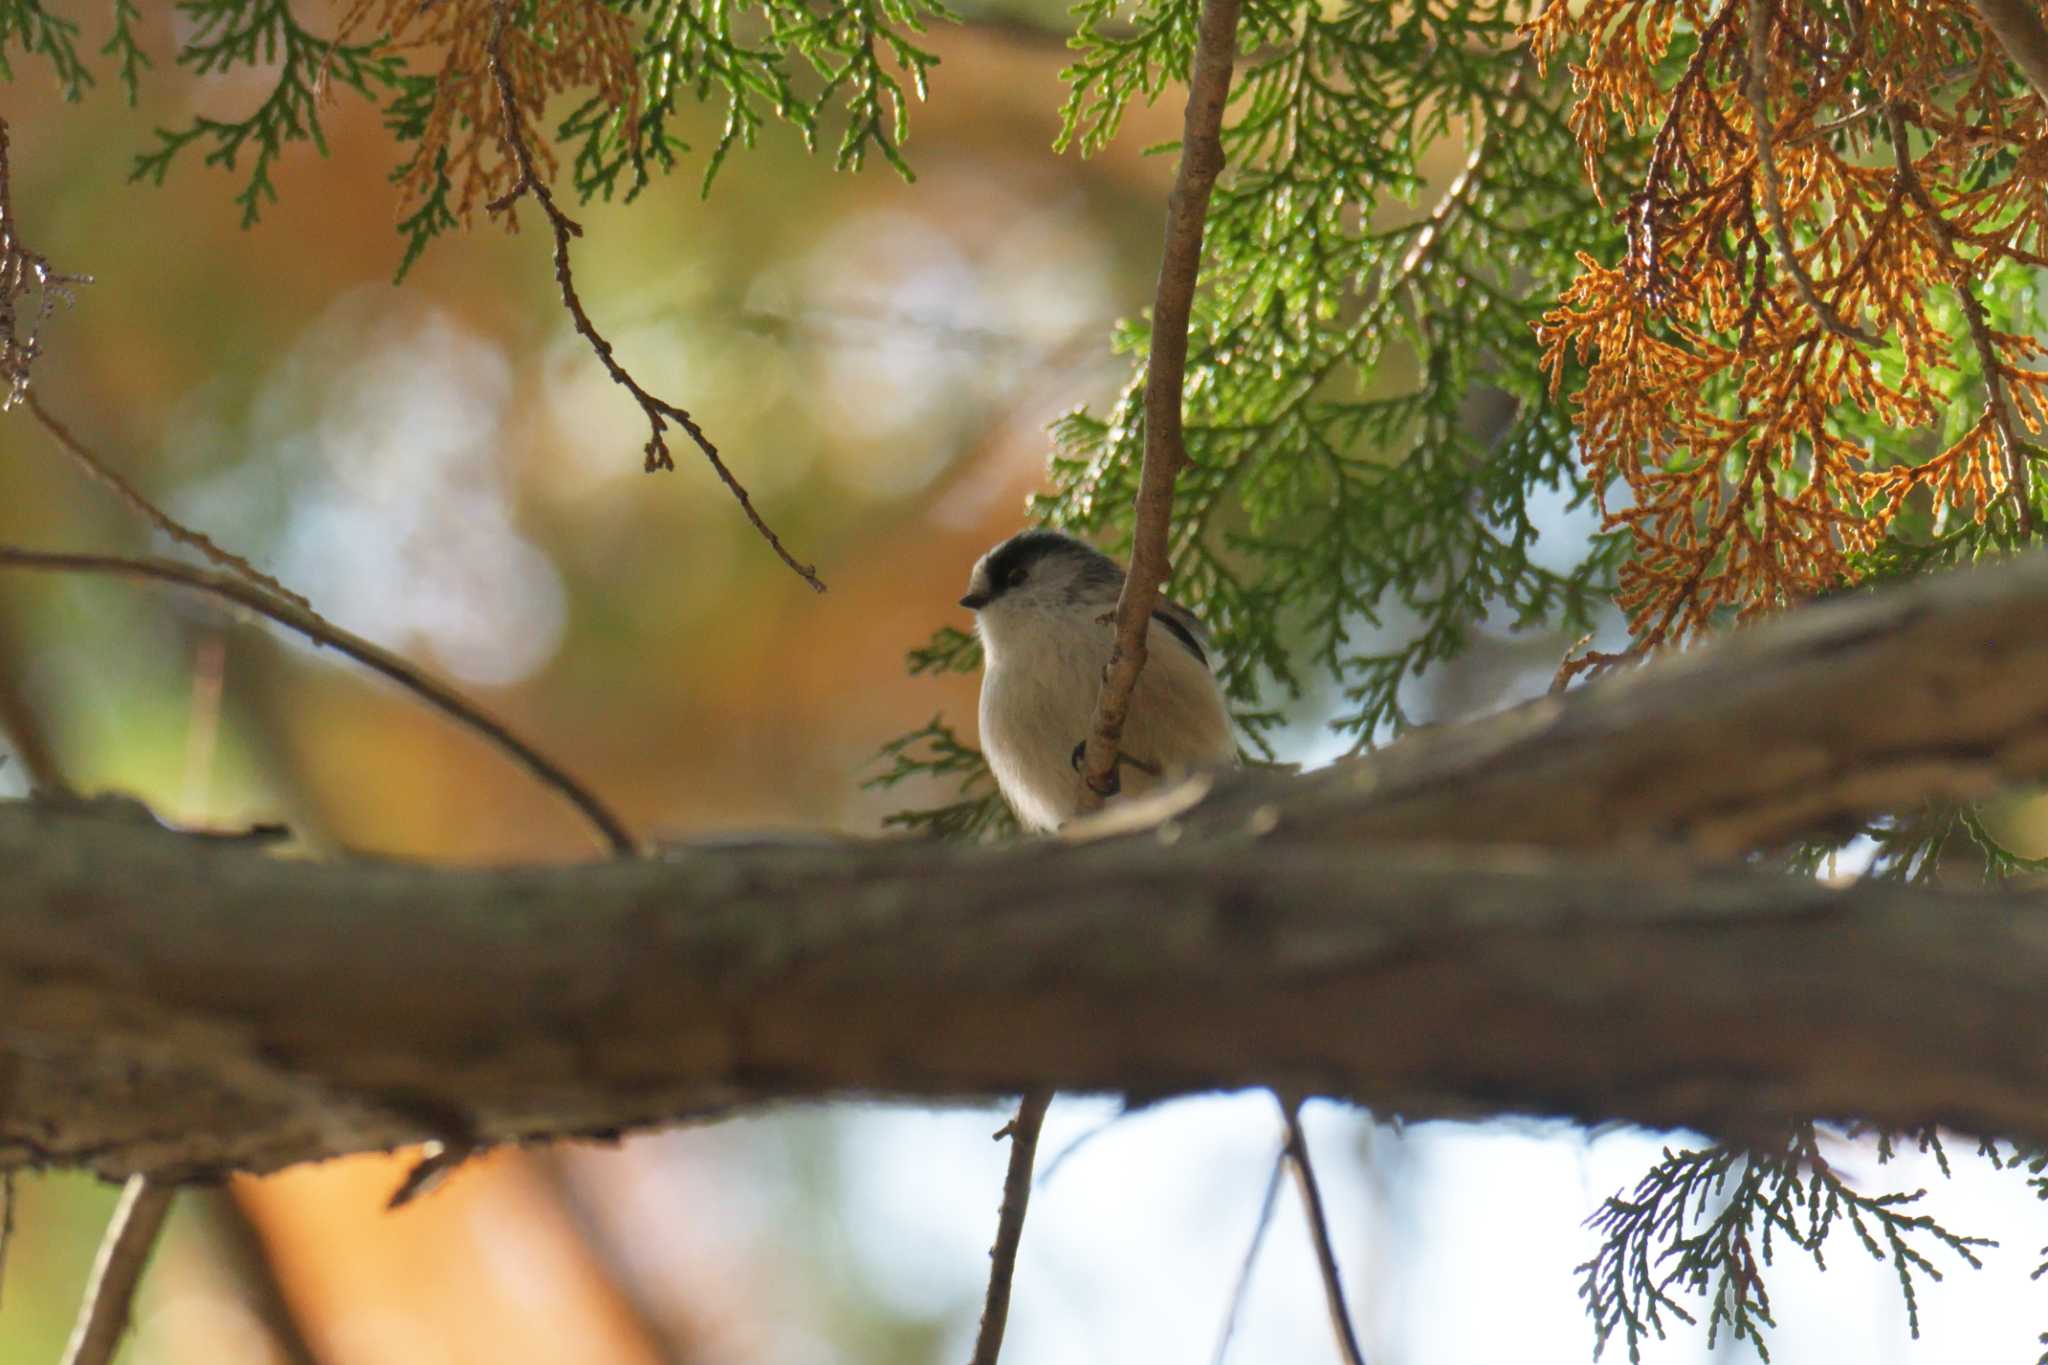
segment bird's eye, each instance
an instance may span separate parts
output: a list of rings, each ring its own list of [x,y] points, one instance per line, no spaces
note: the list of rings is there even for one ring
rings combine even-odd
[[[1011,569],[1005,579],[1005,585],[1009,588],[1021,587],[1028,580],[1028,570],[1022,566]]]

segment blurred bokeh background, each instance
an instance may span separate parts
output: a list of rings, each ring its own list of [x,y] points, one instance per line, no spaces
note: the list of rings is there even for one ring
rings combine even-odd
[[[901,656],[947,621],[974,555],[1019,526],[1058,412],[1111,396],[1127,372],[1108,352],[1110,324],[1149,301],[1171,159],[1141,154],[1178,130],[1176,94],[1093,160],[1054,156],[1063,13],[1050,3],[938,30],[934,102],[913,111],[914,186],[881,169],[839,176],[783,129],[729,163],[708,202],[692,165],[630,207],[587,205],[576,267],[586,304],[641,381],[696,413],[777,529],[832,587],[818,598],[776,561],[686,445],[673,475],[641,472],[642,418],[573,334],[556,298],[545,233],[484,230],[438,243],[399,289],[390,148],[371,109],[344,96],[327,110],[330,157],[295,149],[275,170],[281,201],[243,232],[230,177],[189,161],[159,190],[126,183],[151,127],[261,98],[258,80],[194,81],[169,68],[177,14],[144,16],[155,71],[133,111],[110,85],[70,107],[32,59],[1,89],[20,233],[57,266],[95,277],[48,325],[36,391],[50,410],[155,499],[311,598],[321,611],[455,682],[611,799],[642,833],[797,827],[873,832],[886,812],[937,793],[863,791],[878,746],[942,711],[971,736],[975,680],[907,678]],[[404,1158],[350,1160],[185,1195],[143,1293],[128,1361],[442,1365],[472,1362],[947,1362],[967,1355],[1004,1163],[1000,1108],[945,1112],[850,1107],[793,1111],[564,1151],[495,1153],[399,1215],[382,1211]],[[15,577],[0,581],[0,700],[78,788],[127,790],[194,825],[281,819],[322,846],[450,862],[577,858],[596,851],[572,813],[473,738],[343,662],[194,599],[112,582]],[[1323,1104],[1309,1111],[1363,1340],[1374,1362],[1590,1358],[1572,1267],[1595,1245],[1578,1222],[1652,1160],[1662,1138],[1523,1125],[1395,1130]],[[1061,1101],[1047,1130],[1044,1161],[1087,1139],[1045,1177],[1028,1226],[1007,1355],[1015,1365],[1206,1360],[1212,1354],[1279,1135],[1269,1098],[1189,1100],[1117,1121],[1108,1101]],[[1845,1247],[1824,1283],[1788,1264],[1779,1280],[1780,1360],[2009,1357],[2034,1349],[2023,1253],[1924,1297],[1930,1338],[1908,1347],[1894,1278]],[[113,1191],[74,1175],[22,1180],[0,1302],[0,1365],[55,1360]],[[166,550],[22,413],[0,417],[0,540],[45,549]],[[1232,1360],[1334,1359],[1291,1191],[1255,1275]],[[1547,678],[1566,642],[1500,636],[1417,687],[1417,714],[1443,719],[1495,705]],[[2038,1245],[2013,1186],[1968,1173],[1945,1193],[1954,1226]],[[1335,751],[1304,702],[1289,757],[1317,761]],[[1654,1353],[1662,1361],[1708,1355],[1696,1332]],[[1872,1176],[1911,1187],[1937,1178],[1912,1163]],[[19,762],[0,766],[0,795],[24,790]],[[1587,528],[1559,511],[1552,533],[1567,543]]]

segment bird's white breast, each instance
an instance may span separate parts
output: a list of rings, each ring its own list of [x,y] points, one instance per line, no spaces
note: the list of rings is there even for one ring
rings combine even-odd
[[[985,669],[979,712],[983,748],[999,785],[1026,828],[1051,831],[1080,812],[1085,781],[1072,762],[1073,750],[1090,731],[1102,676],[1113,649],[1113,627],[1087,614],[1030,612],[983,622]],[[1154,623],[1147,636],[1148,655],[1125,727],[1123,752],[1172,773],[1233,760],[1235,749],[1224,700],[1210,670],[1166,630]],[[1154,784],[1151,777],[1127,765],[1119,772],[1124,791],[1137,793]]]

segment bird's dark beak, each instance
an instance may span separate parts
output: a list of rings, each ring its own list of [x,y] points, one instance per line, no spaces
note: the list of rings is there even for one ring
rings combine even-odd
[[[959,605],[970,610],[977,611],[988,604],[991,598],[987,593],[970,593],[959,599]]]

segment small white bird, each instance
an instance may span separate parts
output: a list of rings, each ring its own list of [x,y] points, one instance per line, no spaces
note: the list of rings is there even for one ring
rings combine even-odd
[[[1052,831],[1081,811],[1085,786],[1078,753],[1090,730],[1103,675],[1115,645],[1113,616],[1126,574],[1114,561],[1079,540],[1056,531],[1034,528],[991,548],[974,566],[962,605],[975,612],[985,660],[979,711],[981,743],[1000,789],[1025,828]],[[1147,632],[1147,663],[1139,677],[1122,738],[1121,787],[1135,794],[1189,769],[1231,763],[1237,753],[1224,697],[1208,661],[1206,632],[1188,609],[1162,598]]]

